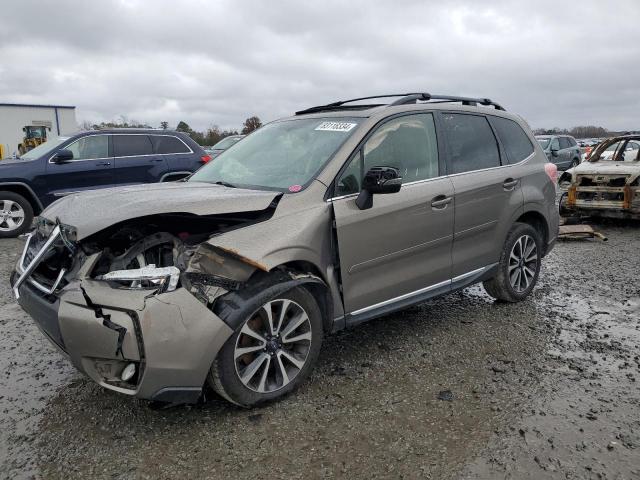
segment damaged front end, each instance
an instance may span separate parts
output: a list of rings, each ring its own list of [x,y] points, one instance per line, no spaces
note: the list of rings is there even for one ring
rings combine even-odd
[[[268,211],[202,217],[171,215],[156,216],[115,225],[80,241],[76,240],[73,227],[40,219],[34,232],[29,236],[11,281],[15,295],[23,309],[32,316],[45,335],[70,358],[74,365],[104,387],[130,395],[174,403],[195,402],[200,395],[209,369],[218,352],[234,329],[216,313],[216,302],[227,294],[241,290],[256,272],[266,271],[265,267],[233,251],[215,246],[206,241],[213,236],[268,218],[272,212]]]
[[[560,206],[560,213],[564,216],[579,214],[620,218],[640,218],[640,174],[626,173],[574,172],[564,172],[559,181],[561,186],[567,188],[566,195],[563,195]]]

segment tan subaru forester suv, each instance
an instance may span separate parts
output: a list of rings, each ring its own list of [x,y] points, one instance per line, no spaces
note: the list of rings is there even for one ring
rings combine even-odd
[[[490,100],[416,93],[362,98],[310,108],[264,126],[224,152],[185,181],[113,188],[67,195],[42,212],[11,277],[14,294],[45,335],[80,370],[105,388],[137,397],[172,403],[197,402],[207,381],[219,395],[236,404],[248,407],[284,396],[306,379],[315,364],[325,335],[482,281],[488,294],[507,303],[523,300],[536,285],[542,259],[555,243],[559,217],[555,203],[555,169],[523,120]]]

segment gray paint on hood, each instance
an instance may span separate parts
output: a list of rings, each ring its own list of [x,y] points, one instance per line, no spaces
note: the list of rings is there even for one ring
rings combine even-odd
[[[77,231],[77,239],[80,240],[122,221],[156,214],[183,213],[198,215],[211,215],[242,212],[259,211],[267,208],[280,192],[240,189],[199,182],[178,182],[147,184],[95,190],[69,195],[52,204],[40,215],[54,222],[57,217],[61,223],[75,227]]]

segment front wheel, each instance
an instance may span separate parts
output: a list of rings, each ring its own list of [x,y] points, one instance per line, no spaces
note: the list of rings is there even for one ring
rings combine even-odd
[[[488,294],[496,299],[509,302],[517,302],[525,299],[533,289],[537,281],[541,265],[541,242],[539,232],[530,225],[523,223],[515,223],[507,236],[500,259],[496,276],[484,282],[483,285]]]
[[[16,237],[23,233],[31,227],[34,213],[31,205],[26,198],[16,193],[8,191],[0,191],[0,238],[7,238]]]
[[[323,333],[321,313],[315,299],[306,289],[298,287],[280,295],[261,305],[256,305],[255,309],[237,329],[224,345],[210,370],[208,381],[217,393],[226,399],[240,406],[250,407],[280,398],[292,391],[308,377],[317,359],[322,341]]]

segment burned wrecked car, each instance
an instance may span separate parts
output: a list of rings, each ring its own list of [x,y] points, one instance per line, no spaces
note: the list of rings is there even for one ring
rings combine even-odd
[[[559,179],[560,187],[568,191],[561,197],[560,212],[564,216],[581,215],[636,219],[640,218],[640,135],[625,135],[607,139],[599,144],[586,160],[578,166],[563,173]]]
[[[387,105],[377,97],[314,107],[262,127],[182,182],[123,187],[69,195],[53,203],[41,214],[10,279],[17,299],[52,343],[68,356],[75,366],[105,388],[141,398],[175,403],[196,402],[207,383],[221,396],[238,405],[251,406],[283,396],[306,379],[318,355],[324,335],[481,281],[492,296],[510,302],[524,300],[536,285],[542,259],[555,243],[559,215],[554,205],[556,172],[524,122],[489,100],[407,93]]]

